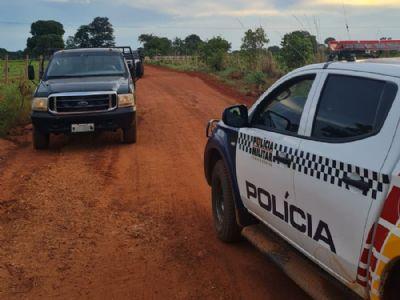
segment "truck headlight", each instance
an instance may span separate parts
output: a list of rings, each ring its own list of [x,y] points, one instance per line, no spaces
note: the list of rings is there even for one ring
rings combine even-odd
[[[135,98],[133,94],[120,94],[122,95],[118,95],[118,106],[121,107],[131,107],[135,105]]]
[[[48,109],[48,99],[46,98],[33,98],[32,103],[32,110],[35,111],[47,111]]]

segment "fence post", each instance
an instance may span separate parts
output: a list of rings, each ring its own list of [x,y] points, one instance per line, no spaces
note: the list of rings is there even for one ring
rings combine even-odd
[[[27,80],[28,78],[28,73],[29,59],[29,55],[26,55],[25,62],[24,79]]]
[[[43,74],[43,55],[40,55],[39,58],[39,62],[38,73],[39,71],[38,75],[39,80]]]
[[[8,55],[5,56],[4,67],[4,72],[5,84],[8,84],[8,71],[9,67],[8,60]]]

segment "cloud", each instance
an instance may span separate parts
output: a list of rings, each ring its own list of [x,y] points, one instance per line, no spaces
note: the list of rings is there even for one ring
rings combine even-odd
[[[116,0],[116,2],[133,7],[137,7],[145,9],[149,9],[182,18],[199,17],[222,16],[240,17],[249,16],[272,16],[296,14],[315,14],[323,12],[333,7],[342,9],[343,5],[347,6],[364,8],[375,7],[383,8],[392,7],[400,7],[400,0],[255,0],[251,1],[243,0],[221,0],[217,1],[207,0],[200,1],[174,0],[166,0],[162,1],[156,0]]]
[[[368,7],[372,6],[379,7],[386,7],[391,6],[400,7],[400,1],[398,0],[345,0],[341,1],[329,0],[319,0],[315,1],[310,1],[308,2],[314,3],[332,5],[343,5],[355,6]]]

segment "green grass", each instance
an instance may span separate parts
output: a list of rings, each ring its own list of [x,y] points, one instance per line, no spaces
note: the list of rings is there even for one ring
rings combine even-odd
[[[7,84],[0,84],[0,136],[4,136],[8,134],[10,129],[14,127],[19,125],[23,125],[29,123],[30,107],[30,99],[33,91],[33,87],[31,83],[26,81],[19,81],[19,82]]]
[[[9,77],[10,81],[14,81],[24,76],[25,64],[25,60],[9,60],[8,62],[9,70],[8,79]],[[4,81],[5,80],[5,76],[4,71],[5,62],[4,60],[0,60],[0,81]],[[36,74],[36,76],[38,76],[39,68],[39,61],[37,60],[32,60],[30,63],[34,66]]]

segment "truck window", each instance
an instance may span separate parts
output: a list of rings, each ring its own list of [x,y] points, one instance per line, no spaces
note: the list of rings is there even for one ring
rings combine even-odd
[[[393,83],[366,78],[341,75],[329,75],[322,92],[317,109],[312,132],[312,138],[335,141],[356,139],[371,135],[379,131],[383,124],[395,98],[397,93],[397,86]]]
[[[47,75],[48,79],[60,77],[74,77],[81,76],[79,77],[92,76],[121,76],[126,75],[126,71],[123,58],[120,54],[111,52],[100,53],[96,53],[69,53],[57,55],[52,59],[48,68]]]
[[[252,122],[252,126],[262,129],[270,130],[274,130],[291,133],[297,133],[298,131],[301,118],[304,107],[315,78],[314,74],[289,80],[278,87],[262,101],[256,110]]]

